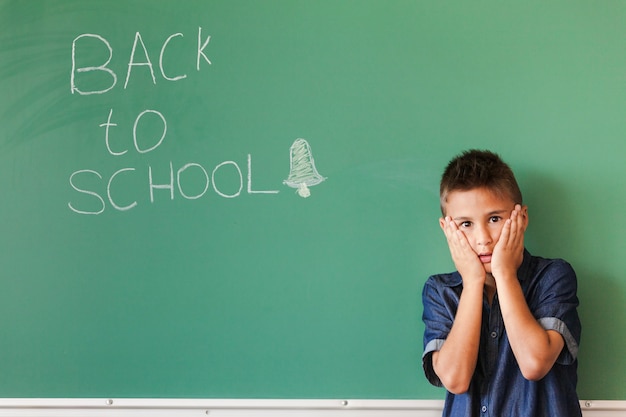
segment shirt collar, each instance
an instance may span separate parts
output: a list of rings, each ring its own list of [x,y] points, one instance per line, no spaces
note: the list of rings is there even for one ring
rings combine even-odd
[[[527,273],[530,269],[532,256],[531,255],[526,249],[524,249],[523,260],[517,272],[518,280],[523,281],[527,278],[529,274]]]

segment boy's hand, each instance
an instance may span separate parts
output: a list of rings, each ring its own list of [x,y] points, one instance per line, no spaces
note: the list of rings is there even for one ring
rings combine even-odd
[[[491,263],[492,274],[497,282],[498,278],[516,276],[517,270],[520,266],[523,260],[524,240],[524,234],[526,226],[526,214],[518,203],[511,214],[510,218],[506,220],[501,232],[499,239],[495,246]]]
[[[484,285],[486,274],[484,267],[477,254],[475,253],[465,235],[458,227],[454,221],[446,215],[445,219],[440,219],[441,225],[447,240],[451,255],[453,261],[457,270],[460,274],[465,284],[476,282]]]

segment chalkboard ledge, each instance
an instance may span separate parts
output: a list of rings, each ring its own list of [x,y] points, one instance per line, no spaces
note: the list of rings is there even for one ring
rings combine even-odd
[[[444,401],[438,400],[348,400],[330,399],[308,400],[252,399],[164,399],[64,398],[0,398],[0,416],[65,417],[77,416],[88,417],[105,415],[130,417],[150,415],[176,417],[181,416],[201,416],[222,417],[283,415],[309,417],[317,416],[324,417],[348,417],[365,414],[369,417],[387,416],[396,417],[440,417]],[[626,409],[626,401],[594,400],[582,400],[583,417],[621,417]]]

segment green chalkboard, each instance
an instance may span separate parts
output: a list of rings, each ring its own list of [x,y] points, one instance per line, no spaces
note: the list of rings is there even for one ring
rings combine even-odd
[[[444,391],[429,386],[421,372],[421,288],[428,275],[453,269],[438,223],[438,179],[449,158],[467,148],[489,148],[499,153],[516,170],[530,211],[527,247],[534,254],[568,259],[578,272],[583,330],[579,369],[581,398],[625,400],[626,293],[623,208],[626,204],[626,3],[621,1],[511,2],[330,0],[96,1],[0,1],[0,397],[294,398],[439,399]]]

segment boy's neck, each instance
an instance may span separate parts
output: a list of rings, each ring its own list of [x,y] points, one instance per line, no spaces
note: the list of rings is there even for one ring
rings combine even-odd
[[[484,290],[484,291],[486,295],[490,306],[493,302],[494,297],[497,291],[496,283],[494,278],[492,274],[487,272],[485,281]]]

